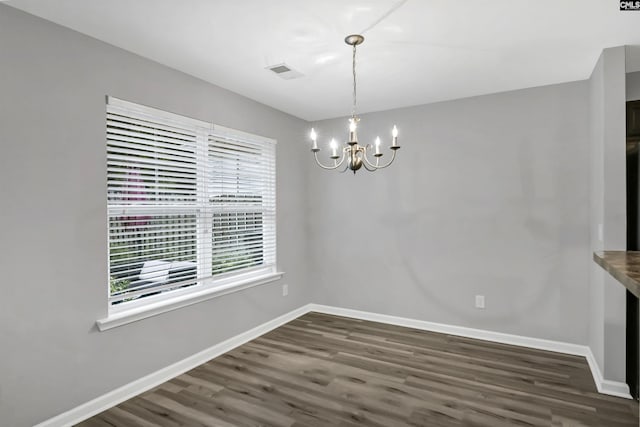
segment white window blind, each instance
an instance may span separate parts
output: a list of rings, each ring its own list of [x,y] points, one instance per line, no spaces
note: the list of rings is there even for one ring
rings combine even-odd
[[[265,264],[275,265],[275,158],[272,146],[248,140],[211,136],[208,139],[208,155],[209,165],[207,179],[207,190],[211,211],[210,223],[212,224],[212,274],[224,274]]]
[[[147,297],[199,289],[205,286],[227,285],[236,277],[275,271],[275,141],[217,127],[207,123],[110,98],[107,107],[107,171],[109,246],[109,300],[111,305],[142,300]]]

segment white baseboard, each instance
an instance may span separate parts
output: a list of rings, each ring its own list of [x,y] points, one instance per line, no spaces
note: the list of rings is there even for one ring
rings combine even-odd
[[[586,358],[599,393],[631,399],[628,387],[625,383],[604,380],[594,356],[588,346],[501,333],[380,314],[317,304],[308,304],[301,307],[224,341],[187,358],[105,394],[37,425],[34,427],[65,427],[73,425],[165,382],[270,331],[294,319],[311,311],[359,319],[466,337],[507,344],[582,356]]]
[[[589,366],[598,391],[603,394],[630,399],[631,397],[627,383],[613,381],[604,379],[592,351],[588,346],[535,338],[476,329],[418,320],[336,307],[313,304],[309,304],[309,310],[317,312],[360,319],[430,331],[518,346],[581,356],[585,357]]]
[[[57,416],[47,420],[34,427],[65,427],[74,425],[86,419],[165,382],[237,347],[274,329],[310,311],[308,306],[303,306],[247,331],[226,340],[196,354],[105,394]]]
[[[626,383],[608,380],[604,379],[599,366],[590,348],[587,347],[588,351],[585,356],[589,365],[591,371],[599,393],[625,398],[632,399],[628,385]]]

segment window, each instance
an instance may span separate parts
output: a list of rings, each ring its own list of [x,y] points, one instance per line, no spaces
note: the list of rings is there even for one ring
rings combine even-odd
[[[275,273],[276,258],[275,225],[275,141],[123,101],[109,97],[107,105],[107,171],[110,310],[119,310],[204,290],[226,289]]]

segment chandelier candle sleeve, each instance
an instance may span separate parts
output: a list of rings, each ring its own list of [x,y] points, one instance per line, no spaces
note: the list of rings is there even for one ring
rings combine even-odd
[[[382,156],[382,154],[380,151],[380,147],[381,141],[379,137],[376,137],[375,144],[375,157]]]
[[[352,118],[348,121],[350,122],[349,129],[349,143],[356,143],[357,141],[357,136],[356,132],[357,128],[356,118]]]
[[[398,146],[397,143],[398,130],[396,126],[394,125],[392,132],[392,138],[393,136],[392,143],[392,147],[396,147]]]
[[[312,127],[310,135],[312,142],[312,151],[317,151],[319,150],[317,144],[317,135],[314,129]]]
[[[337,141],[336,143],[335,139],[332,139],[330,143],[330,145],[332,150],[332,154],[331,158],[336,159],[339,157],[337,153]]]

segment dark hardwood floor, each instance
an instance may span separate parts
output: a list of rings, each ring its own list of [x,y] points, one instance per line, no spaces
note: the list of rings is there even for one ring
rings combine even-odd
[[[565,426],[638,426],[638,402],[598,394],[585,358],[524,348],[317,313],[309,313],[151,390],[83,422],[80,426],[360,426]]]

